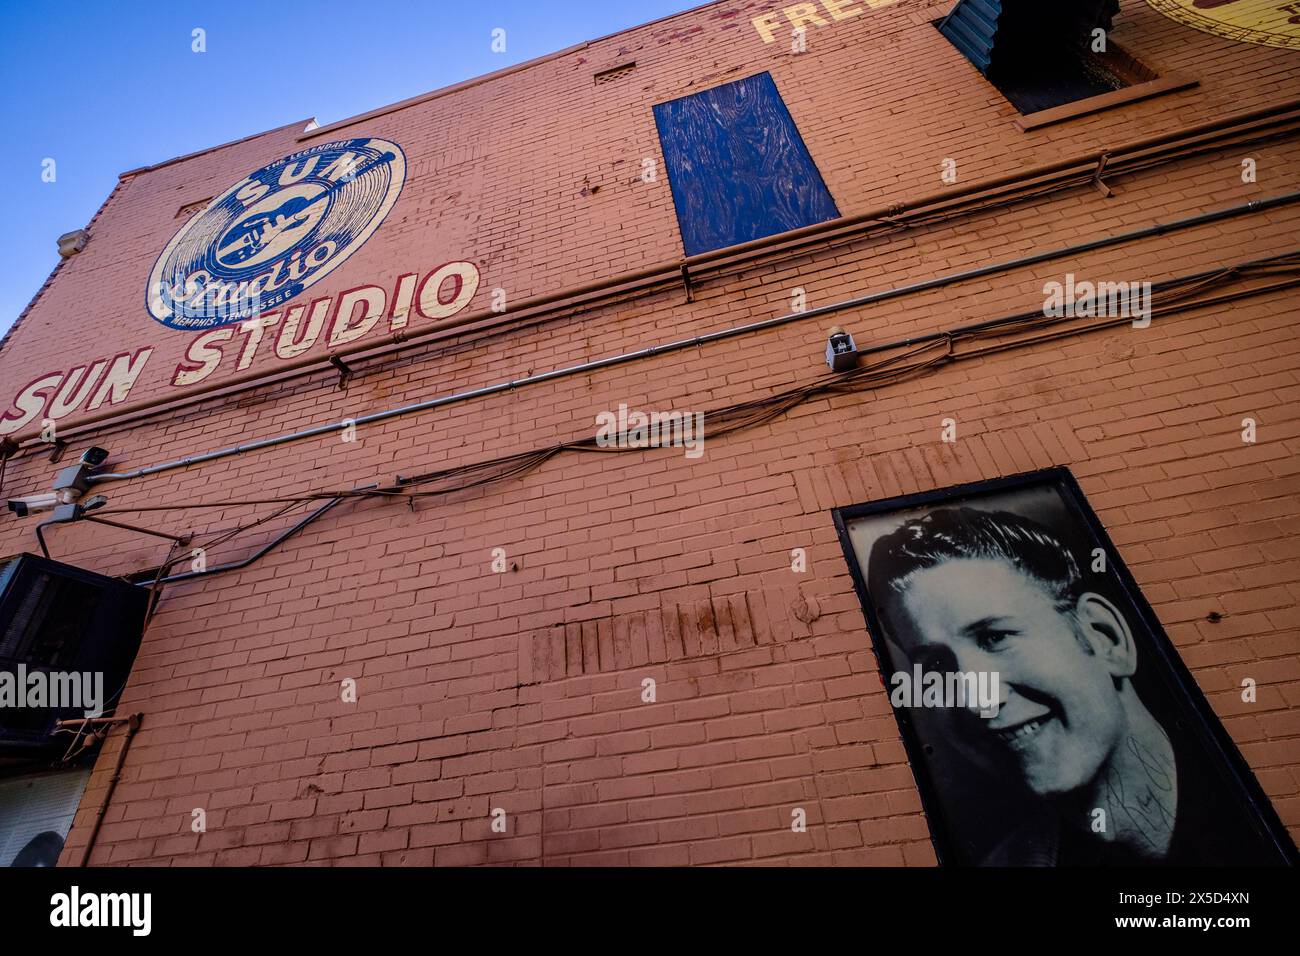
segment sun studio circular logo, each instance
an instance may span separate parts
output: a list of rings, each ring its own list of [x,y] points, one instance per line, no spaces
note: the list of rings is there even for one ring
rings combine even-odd
[[[1150,6],[1169,17],[1201,31],[1214,34],[1227,39],[1300,50],[1300,2],[1281,0],[1147,0]]]
[[[287,301],[337,268],[373,234],[398,198],[405,178],[405,156],[398,145],[381,139],[365,138],[322,144],[285,157],[248,175],[214,200],[179,230],[156,261],[145,293],[148,310],[155,319],[172,328],[188,330],[208,329],[247,319]]]

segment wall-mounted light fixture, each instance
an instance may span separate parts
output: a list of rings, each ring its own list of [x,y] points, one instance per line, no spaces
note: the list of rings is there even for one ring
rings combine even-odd
[[[857,366],[858,358],[856,345],[851,335],[839,326],[830,328],[826,352],[826,362],[833,371],[838,373],[851,370]]]

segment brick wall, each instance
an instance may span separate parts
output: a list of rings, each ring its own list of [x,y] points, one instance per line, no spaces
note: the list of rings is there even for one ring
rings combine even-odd
[[[935,853],[830,515],[830,508],[1055,465],[1069,465],[1176,646],[1293,835],[1300,833],[1300,465],[1295,292],[1266,295],[946,366],[873,392],[816,399],[765,425],[712,441],[696,461],[673,449],[557,456],[525,476],[416,503],[348,501],[247,570],[167,587],[118,710],[145,713],[92,854],[91,863],[933,864]],[[1139,3],[1125,2],[1113,37],[1158,71],[1190,74],[1199,87],[1023,134],[1012,109],[929,24],[930,5],[904,1],[810,32],[808,54],[764,44],[747,22],[767,5],[722,2],[631,31],[496,79],[300,141],[298,125],[126,178],[97,220],[91,245],[61,269],[0,352],[0,382],[9,396],[40,370],[151,344],[158,350],[131,399],[159,394],[192,336],[157,326],[140,302],[150,265],[178,227],[177,211],[302,145],[361,134],[399,141],[412,167],[406,193],[371,242],[309,294],[322,296],[466,257],[484,270],[477,309],[495,285],[520,298],[681,256],[668,182],[639,180],[642,157],[659,158],[650,105],[760,70],[770,69],[843,215],[939,190],[939,163],[955,157],[963,183],[1296,97],[1293,54],[1188,31]],[[1290,138],[1241,150],[1221,149],[1111,179],[1112,198],[1087,186],[881,236],[844,239],[723,271],[686,294],[670,287],[496,332],[412,347],[398,359],[366,365],[343,391],[324,373],[78,437],[111,448],[120,471],[783,314],[798,286],[811,307],[1300,187]],[[225,500],[226,508],[141,514],[141,525],[205,536],[269,511],[239,501],[380,482],[591,435],[597,412],[618,408],[709,410],[822,376],[826,325],[841,323],[865,346],[1040,307],[1044,281],[1075,274],[1154,281],[1293,250],[1300,213],[1284,207],[991,276],[364,427],[350,444],[333,435],[111,486],[112,507]],[[114,575],[158,564],[167,548],[116,530],[78,525],[50,532],[55,557]],[[121,739],[106,744],[64,858],[85,844]],[[7,493],[44,491],[55,467],[36,449],[8,462]],[[220,548],[211,563],[243,556],[287,526],[287,515]],[[0,523],[4,553],[33,549],[30,523]],[[630,58],[637,69],[601,86],[592,74]],[[70,351],[67,334],[90,313],[96,333]],[[1258,704],[1240,703],[1242,677],[1259,681]],[[808,549],[809,573],[790,571],[791,549]],[[1260,422],[1257,444],[1239,440],[1245,416]],[[957,444],[940,442],[940,421],[958,420]],[[1258,182],[1242,183],[1242,156],[1258,160]],[[491,832],[491,809],[506,810],[508,833]],[[192,809],[206,809],[207,833],[190,832]],[[794,807],[807,810],[807,833],[790,832]],[[357,703],[339,700],[345,678],[357,680]],[[644,679],[656,680],[656,701],[642,701]],[[490,571],[496,547],[513,568]]]

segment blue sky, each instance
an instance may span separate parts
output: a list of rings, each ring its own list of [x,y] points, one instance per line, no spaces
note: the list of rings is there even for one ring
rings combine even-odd
[[[475,0],[467,3],[410,0],[231,2],[86,2],[61,4],[0,2],[0,105],[9,142],[0,153],[5,228],[0,233],[0,334],[6,332],[57,263],[56,237],[87,224],[122,172],[314,116],[323,124],[700,5],[701,0]],[[491,51],[492,30],[506,29],[506,52]],[[195,28],[206,30],[206,53],[191,51]],[[55,182],[42,181],[43,162],[54,158]]]

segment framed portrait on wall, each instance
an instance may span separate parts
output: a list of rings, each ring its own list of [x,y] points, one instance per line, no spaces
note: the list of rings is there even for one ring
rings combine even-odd
[[[939,860],[942,864],[998,866],[1193,865],[1295,865],[1297,849],[1249,769],[1197,686],[1067,468],[1056,469],[837,509],[833,515],[919,789]],[[898,694],[922,682],[936,694]],[[979,686],[980,692],[954,696],[941,690]]]

